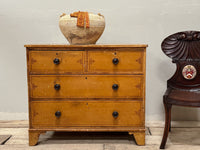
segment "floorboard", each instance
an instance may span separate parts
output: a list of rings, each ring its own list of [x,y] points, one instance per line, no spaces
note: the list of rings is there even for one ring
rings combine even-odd
[[[79,132],[52,132],[50,131],[40,136],[38,146],[28,146],[28,121],[21,121],[0,121],[0,135],[12,135],[8,141],[4,145],[0,145],[0,150],[45,150],[43,149],[52,150],[60,150],[64,149],[77,150],[159,150],[159,146],[161,141],[164,127],[164,122],[147,122],[146,133],[146,146],[137,146],[134,140],[134,138],[126,133],[108,132],[110,133],[102,132],[95,133]],[[175,121],[177,122],[172,122],[172,129],[169,136],[166,146],[166,150],[200,150],[200,123],[192,121],[185,122],[179,122]]]

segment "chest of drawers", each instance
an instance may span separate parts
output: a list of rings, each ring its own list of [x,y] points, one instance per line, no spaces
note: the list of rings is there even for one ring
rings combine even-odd
[[[29,145],[36,145],[40,134],[49,131],[77,131],[98,132],[102,131],[111,132],[127,132],[135,137],[136,143],[139,145],[145,145],[145,69],[146,49],[147,45],[25,45],[27,52],[27,66],[29,102]]]

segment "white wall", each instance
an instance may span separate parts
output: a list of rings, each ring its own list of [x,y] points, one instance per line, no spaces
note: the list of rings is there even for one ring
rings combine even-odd
[[[146,116],[147,120],[164,120],[164,110],[162,102],[162,96],[166,88],[166,80],[171,77],[175,70],[175,66],[171,62],[171,60],[162,53],[160,46],[163,39],[167,36],[178,31],[189,30],[200,30],[200,0],[61,0],[57,1],[43,0],[1,0],[0,3],[0,84],[0,120],[5,119],[27,119],[27,114],[28,108],[27,103],[26,57],[24,44],[67,44],[66,40],[60,31],[58,25],[59,16],[64,12],[68,14],[72,12],[80,10],[104,14],[106,21],[106,28],[101,38],[99,39],[98,44],[148,44],[147,55],[147,77],[146,100]],[[175,120],[200,120],[200,113],[197,109],[173,107],[173,116]]]

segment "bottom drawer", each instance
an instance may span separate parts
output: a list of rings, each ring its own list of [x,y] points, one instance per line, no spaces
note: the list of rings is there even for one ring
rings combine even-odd
[[[128,101],[122,100],[124,101],[47,101],[32,101],[31,104],[30,118],[31,120],[31,127],[35,128],[40,127],[56,127],[79,126],[144,126],[144,112],[143,105],[142,101]]]

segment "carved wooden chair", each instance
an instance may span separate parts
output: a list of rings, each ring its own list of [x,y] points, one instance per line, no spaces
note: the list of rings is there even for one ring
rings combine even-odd
[[[163,51],[168,57],[172,58],[172,62],[176,64],[177,68],[175,73],[167,82],[167,88],[166,92],[163,97],[163,101],[165,109],[165,127],[162,140],[160,147],[160,149],[164,149],[167,139],[169,130],[170,132],[171,130],[171,111],[172,105],[186,106],[193,107],[200,107],[200,32],[198,31],[186,31],[184,32],[180,32],[169,36],[165,39],[163,41],[161,46]]]

